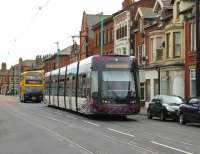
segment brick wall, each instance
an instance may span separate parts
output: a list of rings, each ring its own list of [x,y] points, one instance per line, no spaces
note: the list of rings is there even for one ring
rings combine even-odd
[[[45,60],[44,63],[45,73],[51,71],[55,69],[56,65],[57,58],[55,55],[53,56],[52,57]],[[60,55],[59,58],[59,68],[63,67],[69,64],[70,64],[70,56],[68,55]]]
[[[189,98],[190,96],[190,68],[191,66],[195,66],[196,62],[196,56],[195,52],[191,52],[190,50],[191,40],[191,29],[190,24],[191,26],[191,21],[189,20],[184,22],[186,23],[184,24],[185,28],[184,27],[185,33],[185,98]]]
[[[104,51],[104,55],[112,54],[114,49],[114,34],[113,29],[114,31],[114,25],[113,20],[110,20],[109,22],[104,25],[105,37],[106,38],[103,51]],[[100,34],[101,30],[101,26],[99,25],[96,29],[95,27],[94,34],[94,41],[93,46],[94,46],[92,54],[94,55],[97,54],[97,55],[100,54],[100,46],[99,41],[100,43],[99,39],[101,38],[99,36],[101,33]],[[112,36],[112,40],[111,38]]]

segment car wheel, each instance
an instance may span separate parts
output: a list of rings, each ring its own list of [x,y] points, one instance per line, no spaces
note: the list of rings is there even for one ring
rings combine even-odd
[[[147,112],[147,117],[148,119],[152,119],[152,115],[150,109],[148,109]]]
[[[161,111],[160,115],[160,119],[161,121],[165,121],[166,118],[165,117],[164,111]]]
[[[181,125],[185,125],[186,123],[185,119],[183,114],[180,114],[179,118],[179,122]]]

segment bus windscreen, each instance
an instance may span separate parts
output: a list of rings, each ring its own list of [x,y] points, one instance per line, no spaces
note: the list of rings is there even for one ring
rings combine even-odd
[[[26,84],[42,84],[43,82],[42,77],[40,73],[29,73],[28,75],[27,73],[26,80]]]

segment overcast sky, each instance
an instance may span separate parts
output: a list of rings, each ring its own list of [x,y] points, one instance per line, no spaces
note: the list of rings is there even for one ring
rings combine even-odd
[[[62,49],[72,44],[72,40],[70,36],[74,35],[78,35],[80,30],[82,18],[82,14],[85,9],[86,13],[95,14],[102,12],[105,14],[111,14],[121,9],[121,4],[123,0],[0,0],[0,62],[7,62],[9,67],[14,64],[18,62],[19,57],[22,57],[24,59],[33,59],[38,54],[42,55],[50,53],[54,53],[56,50],[56,44],[53,42],[59,41],[61,50]]]

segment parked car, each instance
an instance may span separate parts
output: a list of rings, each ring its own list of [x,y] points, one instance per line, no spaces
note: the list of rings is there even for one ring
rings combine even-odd
[[[178,115],[177,113],[180,105],[184,103],[183,98],[182,98],[178,96],[159,95],[158,95],[154,97],[150,103],[147,109],[147,117],[148,119],[152,119],[152,117],[160,117],[160,118],[163,122],[166,118],[170,118],[174,120],[178,120]]]
[[[199,123],[200,123],[200,98],[196,97],[195,98],[191,98],[187,101],[184,104],[180,105],[178,113],[179,118],[179,122],[182,126],[183,125],[190,122]]]

